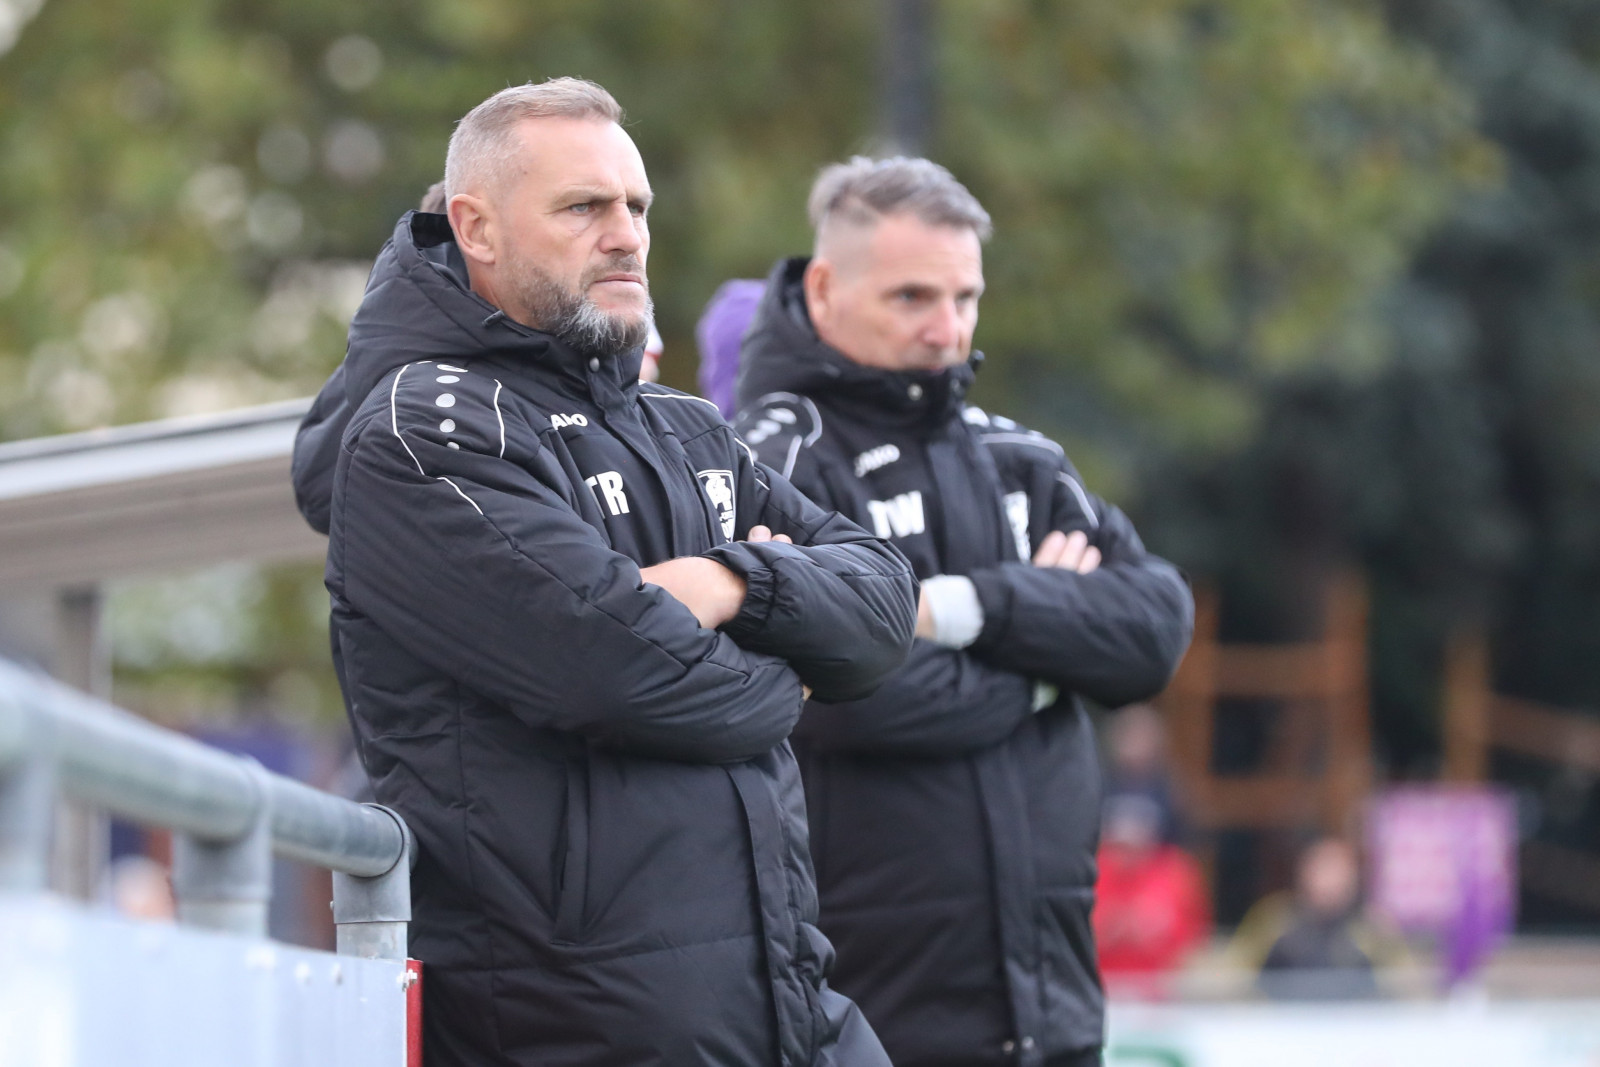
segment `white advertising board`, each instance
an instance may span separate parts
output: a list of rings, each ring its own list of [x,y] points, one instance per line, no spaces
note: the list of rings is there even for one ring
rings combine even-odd
[[[1600,1001],[1524,1002],[1475,1002],[1300,1005],[1268,1004],[1113,1005],[1110,1011],[1107,1067],[1600,1067]]]
[[[159,924],[132,922],[45,897],[0,894],[0,1067],[404,1067],[406,1030],[404,964],[392,961],[355,959],[271,942]]]

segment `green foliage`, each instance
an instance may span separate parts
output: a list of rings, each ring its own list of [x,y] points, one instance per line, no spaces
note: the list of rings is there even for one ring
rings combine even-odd
[[[1082,404],[1037,388],[1031,377],[1071,375],[1076,391],[1096,392],[1121,432],[1155,446],[1216,453],[1248,440],[1270,384],[1309,368],[1330,368],[1345,376],[1369,375],[1391,356],[1380,299],[1406,268],[1411,249],[1462,188],[1493,179],[1496,156],[1473,130],[1470,104],[1422,50],[1396,42],[1371,4],[1338,0],[1092,0],[1070,4],[984,3],[949,8],[944,50],[950,75],[940,150],[998,217],[980,340],[1002,358],[1002,398],[1033,396],[1038,420],[1057,427],[1082,423]],[[1130,470],[1102,472],[1123,486]]]

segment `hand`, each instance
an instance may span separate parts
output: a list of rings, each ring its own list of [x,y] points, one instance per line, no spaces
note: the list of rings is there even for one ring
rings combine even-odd
[[[735,618],[741,609],[747,593],[747,585],[744,579],[720,563],[706,557],[690,556],[669,560],[640,570],[641,576],[646,583],[658,586],[689,608],[702,628],[713,629]]]
[[[662,588],[689,608],[702,628],[713,629],[735,618],[742,607],[747,591],[747,583],[727,567],[705,557],[691,556],[671,560],[641,569],[641,577],[645,582]],[[774,535],[768,527],[758,524],[749,531],[748,541],[792,543],[791,538],[783,534]]]
[[[772,542],[792,544],[792,539],[786,534],[773,534],[769,527],[762,525],[756,525],[751,528],[746,539],[750,543]]]
[[[919,592],[917,618],[914,637],[931,640],[935,635],[935,624],[931,607],[925,592]]]
[[[1071,570],[1081,574],[1087,574],[1097,569],[1102,559],[1099,549],[1089,544],[1087,535],[1078,530],[1068,535],[1058,531],[1052,531],[1043,540],[1032,562],[1036,566]]]

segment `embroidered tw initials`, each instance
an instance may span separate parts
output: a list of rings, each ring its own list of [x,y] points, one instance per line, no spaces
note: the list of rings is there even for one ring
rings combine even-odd
[[[876,536],[883,538],[894,537],[901,538],[925,532],[925,517],[921,491],[911,491],[884,501],[867,501],[867,507],[873,523]]]

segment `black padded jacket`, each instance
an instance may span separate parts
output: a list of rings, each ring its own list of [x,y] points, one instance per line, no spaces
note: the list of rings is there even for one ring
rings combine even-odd
[[[737,429],[759,455],[825,508],[835,509],[889,539],[909,557],[919,577],[965,574],[973,583],[985,620],[974,644],[959,650],[918,640],[907,662],[870,697],[844,702],[811,701],[793,738],[806,783],[824,930],[839,951],[835,983],[858,1002],[900,1067],[1052,1063],[1102,1044],[1103,1003],[1090,926],[1101,779],[1092,728],[1078,695],[1112,706],[1148,697],[1165,686],[1191,636],[1193,604],[1185,581],[1171,565],[1147,553],[1127,516],[1087,492],[1058,443],[964,403],[973,365],[935,373],[886,371],[858,365],[819,340],[806,313],[801,285],[804,259],[778,264],[742,350]],[[1032,552],[1050,530],[1083,531],[1103,553],[1104,563],[1091,575],[1031,566]]]
[[[309,521],[327,520],[334,652],[361,756],[378,798],[406,817],[420,846],[414,877],[413,954],[425,962],[425,1049],[430,1065],[885,1065],[882,1049],[852,1004],[823,981],[833,952],[814,924],[816,906],[800,778],[786,738],[800,713],[803,683],[836,699],[861,697],[905,657],[914,624],[915,582],[898,552],[841,517],[821,510],[751,456],[708,402],[636,381],[639,356],[587,360],[548,336],[513,323],[470,291],[444,216],[409,213],[380,254],[352,329],[346,359],[307,419],[296,451],[296,487]],[[748,580],[742,613],[718,631],[702,629],[685,606],[640,578],[640,567],[695,553],[721,561]],[[794,544],[742,542],[756,523],[793,536]]]

